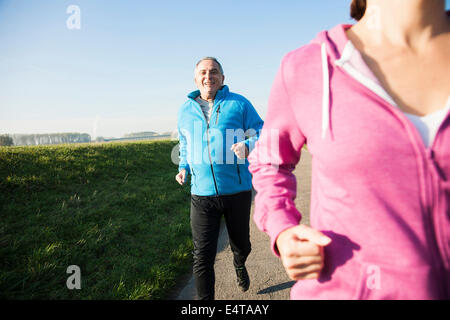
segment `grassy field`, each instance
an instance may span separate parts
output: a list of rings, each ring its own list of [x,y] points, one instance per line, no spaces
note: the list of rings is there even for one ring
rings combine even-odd
[[[176,283],[177,279],[190,269],[192,245],[189,223],[189,186],[179,187],[174,178],[178,167],[171,162],[171,151],[177,142],[169,141],[136,142],[25,147],[0,147],[0,298],[7,299],[164,299]],[[81,289],[68,290],[66,283],[69,276],[66,269],[71,265],[79,266],[81,273]]]

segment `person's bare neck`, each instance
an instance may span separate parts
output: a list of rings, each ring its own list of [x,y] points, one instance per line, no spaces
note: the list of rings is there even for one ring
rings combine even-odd
[[[445,11],[445,0],[368,0],[366,12],[363,17],[356,25],[352,27],[350,33],[355,33],[360,35],[360,40],[366,45],[376,45],[382,43],[387,43],[394,46],[407,48],[416,51],[421,51],[432,38],[446,32],[450,32],[450,20]]]

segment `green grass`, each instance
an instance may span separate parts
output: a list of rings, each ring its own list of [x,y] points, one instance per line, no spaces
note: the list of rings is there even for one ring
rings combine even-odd
[[[190,269],[192,243],[189,222],[189,186],[179,187],[174,178],[178,167],[171,162],[171,151],[177,142],[171,141],[138,142],[24,147],[0,147],[0,298],[7,299],[165,299],[180,277]],[[69,265],[78,265],[81,270],[81,290],[69,290],[65,284],[69,275],[66,271]]]

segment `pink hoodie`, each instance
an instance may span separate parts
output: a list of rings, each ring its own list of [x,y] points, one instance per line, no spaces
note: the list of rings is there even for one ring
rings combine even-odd
[[[333,239],[325,249],[325,266],[318,280],[299,280],[291,290],[291,299],[450,299],[450,118],[448,113],[440,127],[430,148],[425,147],[417,130],[401,111],[350,75],[338,62],[347,40],[345,29],[350,26],[339,25],[329,31],[321,32],[312,43],[289,53],[284,58],[273,85],[263,132],[249,158],[254,187],[256,192],[254,220],[259,228],[270,236],[274,253],[279,255],[275,248],[276,237],[285,229],[298,225],[302,214],[295,208],[296,179],[292,172],[299,161],[302,148],[305,142],[312,157],[311,226]],[[279,140],[274,141],[274,135],[278,134]]]

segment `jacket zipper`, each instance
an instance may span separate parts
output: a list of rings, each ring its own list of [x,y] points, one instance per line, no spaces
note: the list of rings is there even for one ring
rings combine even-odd
[[[433,258],[434,264],[437,264],[434,261],[441,261],[441,264],[438,266],[436,271],[440,278],[445,280],[444,284],[441,285],[441,291],[446,299],[448,299],[447,274],[445,270],[448,263],[445,262],[447,258],[447,254],[445,246],[442,242],[442,232],[439,231],[439,224],[440,218],[439,213],[435,216],[434,212],[437,205],[439,210],[440,201],[435,189],[439,188],[440,182],[440,177],[434,162],[432,150],[427,150],[426,154],[427,158],[426,164],[428,171],[431,171],[427,177],[427,190],[429,194],[429,198],[430,204],[427,210],[428,214],[428,220],[433,229],[432,228],[433,236],[432,234],[434,244],[437,250]]]
[[[439,168],[434,158],[434,153],[432,149],[428,149],[426,153],[430,172],[429,187],[431,195],[430,196],[430,200],[432,204],[428,209],[430,217],[430,223],[436,226],[435,230],[436,240],[436,245],[438,249],[439,256],[443,262],[443,267],[444,271],[438,270],[440,272],[442,271],[441,277],[445,279],[442,289],[446,299],[448,299],[450,293],[448,287],[447,288],[448,278],[447,271],[449,267],[448,260],[449,262],[449,252],[445,237],[446,233],[441,231],[439,228],[442,216],[440,214],[441,204],[441,200],[436,190],[440,188],[444,188],[443,192],[446,193],[448,181],[444,181],[439,171]],[[433,208],[436,208],[437,213],[435,216]]]
[[[219,194],[216,180],[213,166],[211,154],[210,145],[209,128],[209,123],[207,123],[207,139],[208,151],[208,155],[209,157],[211,170],[213,178],[216,194],[216,196],[219,196]]]
[[[207,133],[207,138],[208,154],[210,162],[210,166],[213,178],[214,185],[216,193],[216,196],[219,196],[219,193],[216,179],[212,162],[211,151],[210,144],[209,127],[210,129],[209,122],[206,118],[202,111],[200,106],[197,101],[196,101],[193,99],[195,103],[199,106],[200,110],[200,112],[203,116],[203,120],[204,119],[207,126],[206,135]],[[219,107],[220,109],[220,104]]]
[[[209,157],[211,170],[213,178],[214,185],[216,193],[216,196],[219,196],[219,193],[216,179],[213,166],[211,154],[210,143],[209,129],[210,129],[209,123],[207,123],[207,139],[208,151],[208,155]],[[216,112],[217,113],[216,120],[216,124],[217,124],[220,107],[220,104]]]

